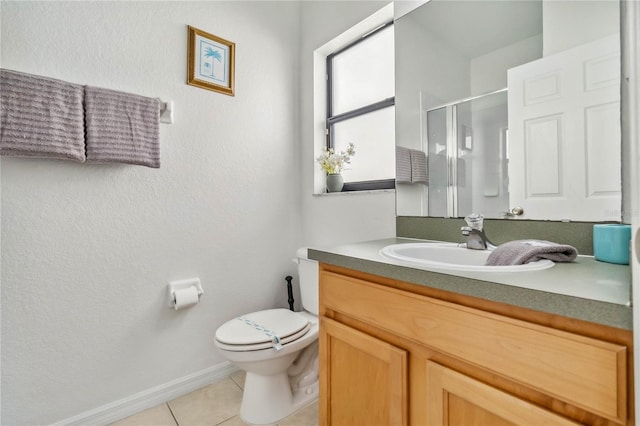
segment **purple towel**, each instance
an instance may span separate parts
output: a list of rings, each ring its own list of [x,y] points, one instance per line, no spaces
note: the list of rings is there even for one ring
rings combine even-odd
[[[410,149],[400,146],[396,146],[396,183],[411,183],[411,168]]]
[[[572,262],[577,257],[577,251],[574,247],[541,240],[518,240],[502,244],[492,251],[487,260],[485,265],[495,266],[516,265],[528,263],[546,259],[556,262]]]
[[[421,183],[428,184],[428,166],[427,157],[424,151],[413,149],[410,150],[411,174],[411,183]]]
[[[116,162],[141,165],[154,168],[160,168],[159,123],[159,117],[160,105],[157,99],[101,88],[85,86],[85,111],[86,133],[87,161],[98,162]]]
[[[2,69],[0,73],[0,154],[8,156],[39,157],[48,158],[67,159],[84,162],[85,157],[83,99],[83,86],[54,79]]]

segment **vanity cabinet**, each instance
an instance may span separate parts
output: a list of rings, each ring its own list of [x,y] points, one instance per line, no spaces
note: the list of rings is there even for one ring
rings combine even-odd
[[[630,331],[580,321],[438,290],[321,263],[320,280],[320,425],[466,425],[633,424],[631,355],[632,335]]]

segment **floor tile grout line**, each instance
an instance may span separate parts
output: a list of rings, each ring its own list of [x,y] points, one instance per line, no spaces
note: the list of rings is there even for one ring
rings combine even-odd
[[[239,419],[239,415],[237,414],[235,414],[235,415],[223,420],[223,421],[220,422],[215,424],[215,426],[219,426],[232,419],[238,417]]]
[[[171,408],[170,404],[167,402],[165,403],[171,414],[171,415],[173,418],[176,425],[176,426],[180,426],[178,421],[176,417]]]
[[[244,392],[244,388],[232,377],[234,376],[229,376],[229,378],[240,390]]]
[[[215,426],[217,426],[221,425],[226,422],[236,417],[241,420],[239,416],[239,413],[237,413],[232,416],[216,424]],[[244,391],[240,384],[236,382],[232,376],[231,375],[227,377],[231,382],[239,388],[242,393]]]

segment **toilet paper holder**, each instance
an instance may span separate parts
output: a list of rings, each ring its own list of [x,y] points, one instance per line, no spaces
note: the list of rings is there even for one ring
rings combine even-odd
[[[176,291],[186,289],[191,287],[195,287],[197,291],[199,301],[204,292],[199,278],[192,278],[188,279],[169,282],[167,289],[168,291],[168,308],[174,308],[175,303],[176,299],[175,294]]]

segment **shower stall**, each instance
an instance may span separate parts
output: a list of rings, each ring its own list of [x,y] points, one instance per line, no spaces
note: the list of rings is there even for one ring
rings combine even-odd
[[[503,218],[509,209],[508,178],[508,127],[507,88],[490,93],[461,100],[424,111],[422,116],[425,142],[428,155],[429,188],[428,193],[428,215],[439,217],[463,217],[472,212],[480,212],[490,218]]]

